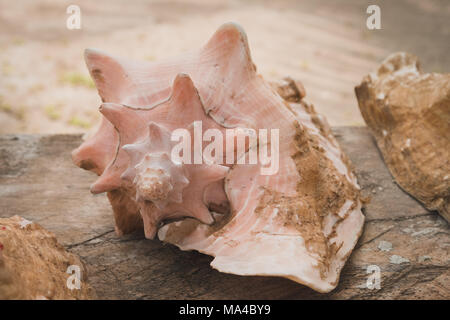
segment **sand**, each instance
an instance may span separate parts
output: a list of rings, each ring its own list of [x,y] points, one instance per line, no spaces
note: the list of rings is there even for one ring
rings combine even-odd
[[[412,0],[378,1],[382,11],[382,30],[367,30],[366,25],[366,9],[370,1],[354,0],[276,1],[150,1],[136,0],[130,1],[106,0],[50,1],[0,0],[0,133],[73,133],[93,130],[99,121],[98,107],[100,100],[84,65],[83,50],[89,47],[97,48],[119,56],[154,61],[181,53],[203,45],[221,23],[232,21],[240,23],[247,32],[252,55],[259,72],[269,81],[289,76],[302,81],[306,90],[306,99],[314,104],[318,112],[324,114],[332,126],[364,125],[354,93],[354,87],[392,51],[405,50],[420,56],[426,71],[449,72],[450,2],[435,0],[430,1]],[[80,31],[66,29],[67,8],[71,3],[81,7],[82,22]]]

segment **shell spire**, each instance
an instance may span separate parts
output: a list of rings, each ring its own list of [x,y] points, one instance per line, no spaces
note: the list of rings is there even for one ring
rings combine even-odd
[[[170,202],[182,203],[182,190],[190,183],[183,165],[174,163],[170,158],[170,154],[173,144],[170,139],[170,132],[166,129],[153,122],[149,123],[149,133],[148,138],[135,144],[125,145],[123,148],[130,157],[130,164],[127,170],[122,174],[122,178],[132,184],[136,189],[136,201],[152,201],[158,209],[163,209]]]
[[[170,139],[170,133],[174,130],[182,128],[192,131],[196,121],[201,122],[204,129],[212,128],[219,129],[219,125],[206,115],[199,95],[190,77],[184,74],[179,74],[175,78],[171,95],[168,99],[150,107],[138,107],[112,103],[103,103],[99,110],[114,127],[119,137],[119,145],[114,158],[90,189],[92,193],[110,192],[125,186],[133,191],[142,216],[147,237],[153,238],[162,221],[169,219],[178,219],[184,217],[191,217],[208,224],[214,221],[207,207],[211,200],[217,199],[223,204],[226,197],[224,193],[222,181],[228,171],[228,167],[214,164],[207,166],[188,165],[175,163],[170,159],[171,151],[173,144]],[[208,187],[216,182],[220,182],[214,187]],[[207,196],[211,191],[212,197]],[[160,126],[157,122],[165,124]]]
[[[229,168],[221,165],[213,164],[205,166],[192,164],[176,163],[171,159],[171,151],[174,144],[170,138],[170,132],[162,126],[150,122],[147,138],[134,144],[126,145],[122,147],[130,157],[130,164],[127,170],[123,173],[122,178],[132,185],[136,192],[136,200],[140,207],[140,211],[143,218],[146,237],[152,239],[163,220],[192,217],[206,224],[212,224],[214,220],[203,199],[206,187],[217,181],[223,180],[228,172]],[[193,125],[188,125],[189,130],[193,131]]]
[[[95,194],[114,190],[119,188],[121,185],[120,175],[125,171],[128,166],[128,157],[122,149],[123,146],[144,138],[148,129],[148,124],[150,121],[166,123],[168,131],[184,127],[186,123],[190,123],[194,121],[201,121],[204,126],[219,128],[219,126],[210,118],[206,114],[204,110],[203,105],[197,91],[190,77],[184,74],[180,74],[175,77],[171,96],[166,100],[152,106],[146,107],[129,106],[121,104],[111,103],[103,103],[100,108],[100,111],[108,121],[112,123],[119,136],[117,150],[114,158],[91,188],[91,192]]]

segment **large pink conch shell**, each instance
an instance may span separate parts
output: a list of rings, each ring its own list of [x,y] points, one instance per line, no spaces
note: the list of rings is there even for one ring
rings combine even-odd
[[[242,275],[261,275],[285,277],[308,286],[320,292],[327,292],[336,287],[341,269],[356,243],[363,226],[359,188],[345,156],[340,149],[325,120],[311,106],[300,100],[305,92],[292,84],[294,91],[303,93],[295,103],[283,99],[257,72],[251,58],[246,36],[240,26],[230,23],[221,26],[202,49],[157,63],[127,61],[93,50],[86,50],[86,62],[103,101],[100,110],[104,117],[98,132],[72,153],[76,165],[101,175],[91,187],[93,193],[107,192],[114,210],[117,233],[127,233],[144,226],[146,237],[153,238],[157,232],[159,239],[175,244],[183,250],[196,250],[215,257],[211,265],[220,271]],[[175,163],[169,156],[174,146],[168,135],[181,128],[194,133],[199,122],[204,130],[215,130],[224,136],[220,150],[200,164]],[[277,170],[271,173],[267,161],[249,162],[254,150],[265,147],[272,156],[278,154]],[[243,154],[237,146],[244,139],[245,148]],[[191,141],[191,151],[195,159],[195,141]],[[206,150],[210,142],[203,140],[201,147]],[[268,137],[252,134],[256,132],[268,132]],[[231,128],[235,135],[228,139],[227,133]],[[228,162],[229,155],[235,162]]]

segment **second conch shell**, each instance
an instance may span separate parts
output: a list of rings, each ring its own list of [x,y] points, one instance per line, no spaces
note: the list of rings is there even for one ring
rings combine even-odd
[[[116,230],[120,235],[144,226],[146,237],[153,238],[157,232],[159,239],[175,244],[183,250],[196,250],[215,257],[211,265],[220,271],[242,275],[261,275],[285,277],[308,286],[320,292],[328,292],[337,286],[340,272],[361,234],[364,218],[362,214],[359,188],[348,161],[335,140],[324,118],[317,114],[312,106],[302,101],[304,90],[290,83],[299,96],[285,99],[258,74],[251,58],[246,35],[240,26],[230,23],[221,26],[202,49],[157,63],[128,61],[93,50],[86,50],[86,62],[103,101],[100,110],[104,117],[98,132],[73,152],[73,160],[79,166],[101,175],[91,188],[92,193],[107,192],[115,214]],[[174,148],[167,136],[180,128],[194,133],[200,122],[203,132],[210,129],[226,138],[230,128],[235,135],[221,142],[220,156],[208,157],[201,164],[171,163],[168,156]],[[250,163],[244,160],[265,147],[273,158],[278,154],[275,172],[267,162]],[[241,134],[246,139],[244,152],[240,153],[236,146]],[[269,137],[256,135],[256,142],[251,137],[254,132],[267,132]],[[201,148],[208,147],[208,142],[203,140]],[[195,159],[194,141],[191,153]],[[230,154],[235,161],[227,161]]]
[[[406,191],[420,201],[430,210],[437,210],[446,220],[450,222],[450,74],[425,73],[420,69],[418,57],[402,51],[391,55],[384,60],[377,70],[364,78],[361,84],[355,88],[361,113],[374,136],[378,146],[389,169],[399,185]]]

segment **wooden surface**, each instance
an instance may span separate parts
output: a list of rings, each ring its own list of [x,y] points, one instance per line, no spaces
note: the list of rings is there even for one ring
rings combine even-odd
[[[418,202],[406,194],[396,185],[384,164],[372,138],[365,127],[340,127],[333,130],[344,150],[352,161],[360,184],[365,195],[372,198],[364,211],[366,218],[364,233],[342,273],[339,286],[330,294],[319,294],[308,288],[286,279],[267,277],[244,277],[220,273],[208,266],[212,258],[195,252],[183,252],[171,245],[145,239],[141,232],[119,238],[114,233],[112,212],[105,195],[92,196],[89,191],[89,186],[95,179],[95,175],[75,167],[71,162],[70,151],[81,143],[80,135],[0,135],[0,217],[18,215],[38,223],[55,233],[60,242],[70,251],[79,255],[87,266],[89,281],[96,290],[99,297],[105,299],[185,299],[277,299],[281,298],[294,299],[384,299],[388,298],[405,299],[450,299],[449,227],[447,223],[435,213],[426,211]],[[377,265],[381,271],[381,288],[372,290],[366,287],[368,265]],[[379,250],[380,241],[386,241],[392,244],[392,251]],[[409,261],[398,264],[399,258],[395,254]]]

